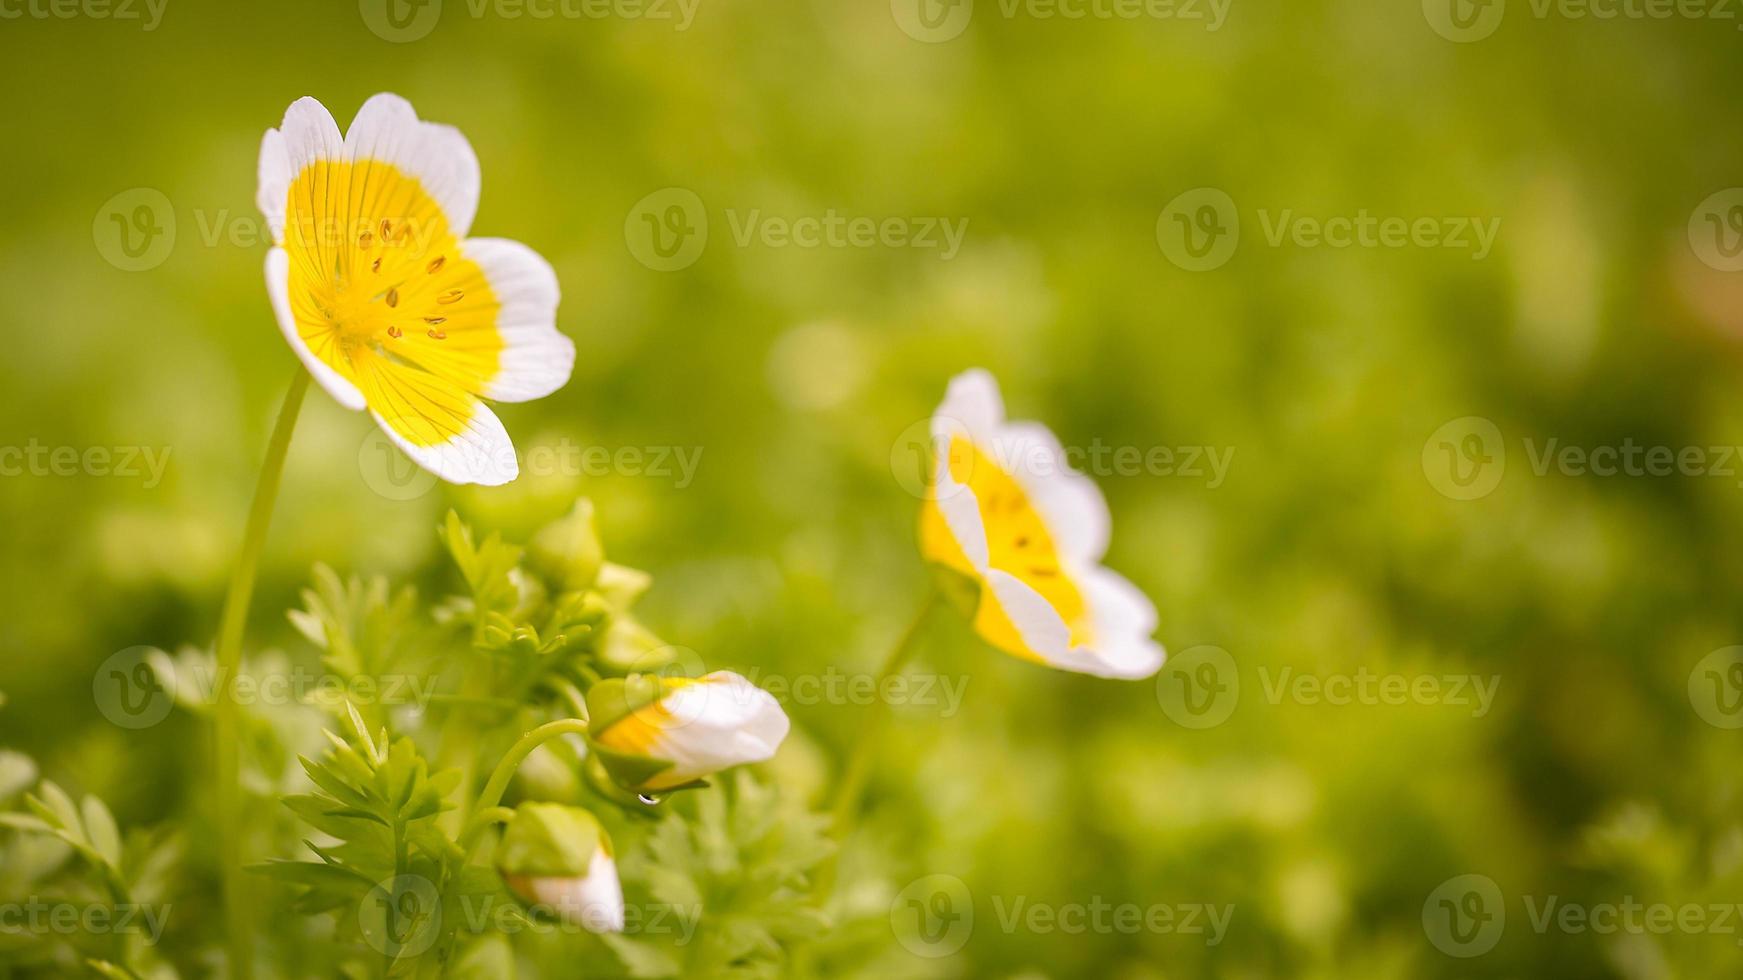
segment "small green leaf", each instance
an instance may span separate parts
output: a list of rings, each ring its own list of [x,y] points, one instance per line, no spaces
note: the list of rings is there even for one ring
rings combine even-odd
[[[82,804],[83,818],[87,836],[94,851],[113,869],[120,870],[122,858],[122,844],[119,830],[112,814],[105,804],[94,795],[86,795]]]

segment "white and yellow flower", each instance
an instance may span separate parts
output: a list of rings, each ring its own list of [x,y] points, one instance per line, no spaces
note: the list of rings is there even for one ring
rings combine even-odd
[[[923,557],[972,583],[973,628],[992,646],[1016,656],[1062,669],[1115,678],[1137,679],[1156,674],[1164,660],[1163,648],[1150,637],[1158,623],[1155,606],[1125,578],[1100,565],[1108,544],[1110,520],[1105,500],[1093,481],[1070,467],[1060,443],[1043,424],[1007,421],[997,383],[990,374],[977,368],[954,378],[932,420],[933,473],[919,527]]]
[[[280,127],[266,132],[260,153],[258,202],[275,240],[265,265],[269,292],[283,335],[317,382],[345,408],[369,411],[391,440],[422,466],[449,482],[495,485],[515,479],[519,469],[507,431],[482,399],[517,403],[550,394],[567,382],[574,364],[574,344],[554,327],[560,288],[550,264],[524,244],[504,239],[468,237],[480,197],[480,167],[469,143],[457,129],[419,120],[409,102],[383,93],[366,101],[343,138],[331,114],[312,97],[291,104]]]
[[[789,721],[776,699],[740,675],[727,671],[717,671],[695,679],[644,674],[598,682],[588,691],[589,734],[595,753],[615,782],[631,792],[652,793],[684,787],[725,768],[769,760],[789,731]]]
[[[591,813],[580,808],[545,802],[530,802],[519,805],[497,849],[497,865],[506,885],[522,900],[540,912],[580,926],[594,933],[621,932],[624,927],[624,904],[621,885],[608,836]]]

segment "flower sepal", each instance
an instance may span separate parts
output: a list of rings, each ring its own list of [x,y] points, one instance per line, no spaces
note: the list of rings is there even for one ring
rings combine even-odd
[[[610,844],[596,818],[589,812],[580,808],[550,802],[525,802],[516,807],[514,820],[510,821],[497,851],[496,861],[498,870],[506,876],[565,877],[585,874],[596,851],[603,849],[610,856]]]
[[[981,601],[982,584],[978,580],[958,570],[936,562],[928,564],[935,587],[948,603],[970,621],[975,618]]]

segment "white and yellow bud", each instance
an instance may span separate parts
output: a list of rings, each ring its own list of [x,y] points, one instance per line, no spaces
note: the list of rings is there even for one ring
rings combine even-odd
[[[643,674],[597,683],[588,694],[590,737],[596,754],[615,782],[636,793],[662,792],[690,785],[720,770],[770,759],[789,731],[789,720],[775,699],[738,674],[720,670],[696,679]]]
[[[624,899],[609,839],[590,811],[559,804],[536,802],[519,805],[498,849],[497,865],[506,885],[536,913],[550,916],[597,933],[621,932],[624,927]]]

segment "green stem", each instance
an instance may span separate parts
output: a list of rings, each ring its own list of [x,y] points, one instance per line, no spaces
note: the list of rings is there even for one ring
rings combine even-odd
[[[215,708],[215,734],[217,754],[217,809],[221,871],[223,877],[231,978],[247,980],[252,976],[252,921],[243,866],[241,831],[243,827],[239,706],[234,697],[234,682],[241,669],[241,648],[250,601],[294,426],[311,377],[300,365],[292,380],[271,435],[246,524],[242,545],[224,602],[215,651],[219,683]]]
[[[889,713],[886,701],[880,697],[869,706],[832,809],[832,830],[837,839],[844,839],[851,831],[870,770],[881,732]],[[900,671],[914,652],[923,627],[940,600],[940,594],[934,589],[928,592],[917,613],[890,653],[882,667],[873,686],[874,690],[883,690],[886,680]]]
[[[510,748],[497,765],[471,812],[473,816],[460,838],[460,847],[469,854],[479,834],[492,822],[501,816],[498,805],[519,765],[542,743],[567,734],[587,734],[587,720],[577,718],[567,718],[547,723],[527,732]]]
[[[869,706],[834,801],[831,816],[831,834],[839,842],[846,841],[858,817],[859,805],[888,712],[888,705],[880,697]],[[901,670],[914,653],[924,625],[941,601],[941,595],[935,587],[928,592],[919,609],[884,662],[873,688],[882,691],[887,680]],[[813,884],[813,900],[818,903],[826,902],[834,889],[840,853],[839,849],[821,863]]]

